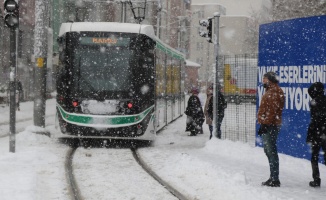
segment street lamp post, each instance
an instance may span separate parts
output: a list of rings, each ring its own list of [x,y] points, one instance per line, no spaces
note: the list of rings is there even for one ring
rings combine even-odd
[[[128,2],[131,8],[131,10],[134,16],[134,19],[140,24],[145,18],[146,10],[146,6],[147,0],[129,0]]]

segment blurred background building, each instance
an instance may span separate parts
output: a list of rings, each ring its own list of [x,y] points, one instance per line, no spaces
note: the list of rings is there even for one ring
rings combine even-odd
[[[220,14],[219,29],[219,55],[257,54],[258,48],[258,33],[259,21],[268,21],[270,18],[271,5],[269,0],[243,0],[239,1],[223,0],[192,0],[191,6],[192,20],[192,27],[190,35],[191,40],[190,47],[190,54],[189,59],[198,63],[202,66],[199,70],[199,79],[198,83],[201,86],[205,86],[213,81],[215,69],[215,64],[214,43],[208,43],[205,38],[200,37],[198,33],[201,28],[199,24],[199,20],[214,17],[214,13],[217,12]]]

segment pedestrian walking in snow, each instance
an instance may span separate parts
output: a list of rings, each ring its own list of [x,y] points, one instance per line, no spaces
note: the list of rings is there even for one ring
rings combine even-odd
[[[196,87],[191,90],[192,94],[188,101],[187,107],[185,113],[187,116],[186,127],[186,131],[190,131],[189,137],[190,136],[195,136],[199,133],[202,133],[202,125],[205,119],[204,120],[204,115],[200,101],[199,96],[198,98],[199,91]]]
[[[282,119],[282,112],[284,107],[285,99],[283,90],[279,87],[278,83],[278,79],[275,72],[268,72],[264,74],[262,82],[265,89],[265,93],[262,97],[260,107],[259,107],[257,116],[260,127],[258,134],[261,135],[264,147],[264,151],[268,159],[270,170],[270,176],[268,180],[262,183],[263,186],[280,187],[281,184],[279,178],[279,160],[276,143],[279,132],[281,127]]]
[[[208,125],[210,133],[210,138],[211,140],[213,129],[213,111],[211,108],[209,111],[209,107],[212,107],[213,105],[210,100],[213,99],[213,88],[211,85],[206,91],[207,97],[204,108],[204,112],[206,124]]]
[[[210,86],[207,91],[207,98],[204,109],[204,113],[206,118],[206,124],[208,124],[210,132],[210,140],[212,137],[213,127],[212,123],[213,123],[213,86]],[[226,109],[227,105],[223,94],[218,90],[218,106],[217,110],[218,120],[217,134],[217,138],[221,139],[221,126],[224,116],[224,110]]]
[[[321,182],[319,169],[318,164],[319,154],[321,148],[323,151],[324,160],[326,163],[326,97],[324,94],[324,85],[320,82],[316,82],[311,85],[308,90],[309,95],[312,99],[310,102],[310,110],[311,118],[308,130],[306,142],[310,145],[312,154],[311,159],[312,173],[313,181],[309,182],[310,187],[320,187]]]

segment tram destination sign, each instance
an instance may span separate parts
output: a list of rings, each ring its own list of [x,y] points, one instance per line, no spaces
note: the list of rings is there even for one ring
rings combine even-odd
[[[126,38],[120,37],[121,38],[111,37],[81,37],[80,40],[80,44],[85,45],[102,45],[115,46],[128,47],[130,42],[130,38]]]

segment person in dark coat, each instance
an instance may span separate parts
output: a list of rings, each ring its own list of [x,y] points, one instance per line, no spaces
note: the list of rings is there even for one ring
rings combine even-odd
[[[217,131],[217,138],[221,139],[221,126],[224,116],[224,111],[227,106],[227,104],[225,100],[224,96],[218,89],[218,106],[217,110],[218,120],[217,126],[218,124]],[[205,114],[212,122],[213,118],[213,97],[212,95],[208,102],[207,109],[207,115]],[[210,130],[210,140],[212,137],[212,132],[213,128],[211,125]],[[213,87],[211,87],[211,90],[213,90]],[[206,110],[205,111],[206,113]]]
[[[185,113],[187,115],[186,130],[186,131],[190,131],[189,137],[190,136],[196,136],[197,134],[202,132],[202,125],[205,119],[204,120],[204,115],[199,97],[198,98],[199,90],[195,88],[193,88],[191,92],[192,92],[192,96],[190,96]]]
[[[310,187],[320,187],[321,182],[318,164],[319,154],[321,148],[324,153],[324,159],[326,163],[326,97],[324,94],[324,85],[320,82],[316,82],[311,85],[308,90],[309,95],[312,99],[310,102],[310,108],[311,120],[308,129],[307,137],[306,141],[311,147],[312,156],[311,159],[312,173],[313,181],[309,182]]]

